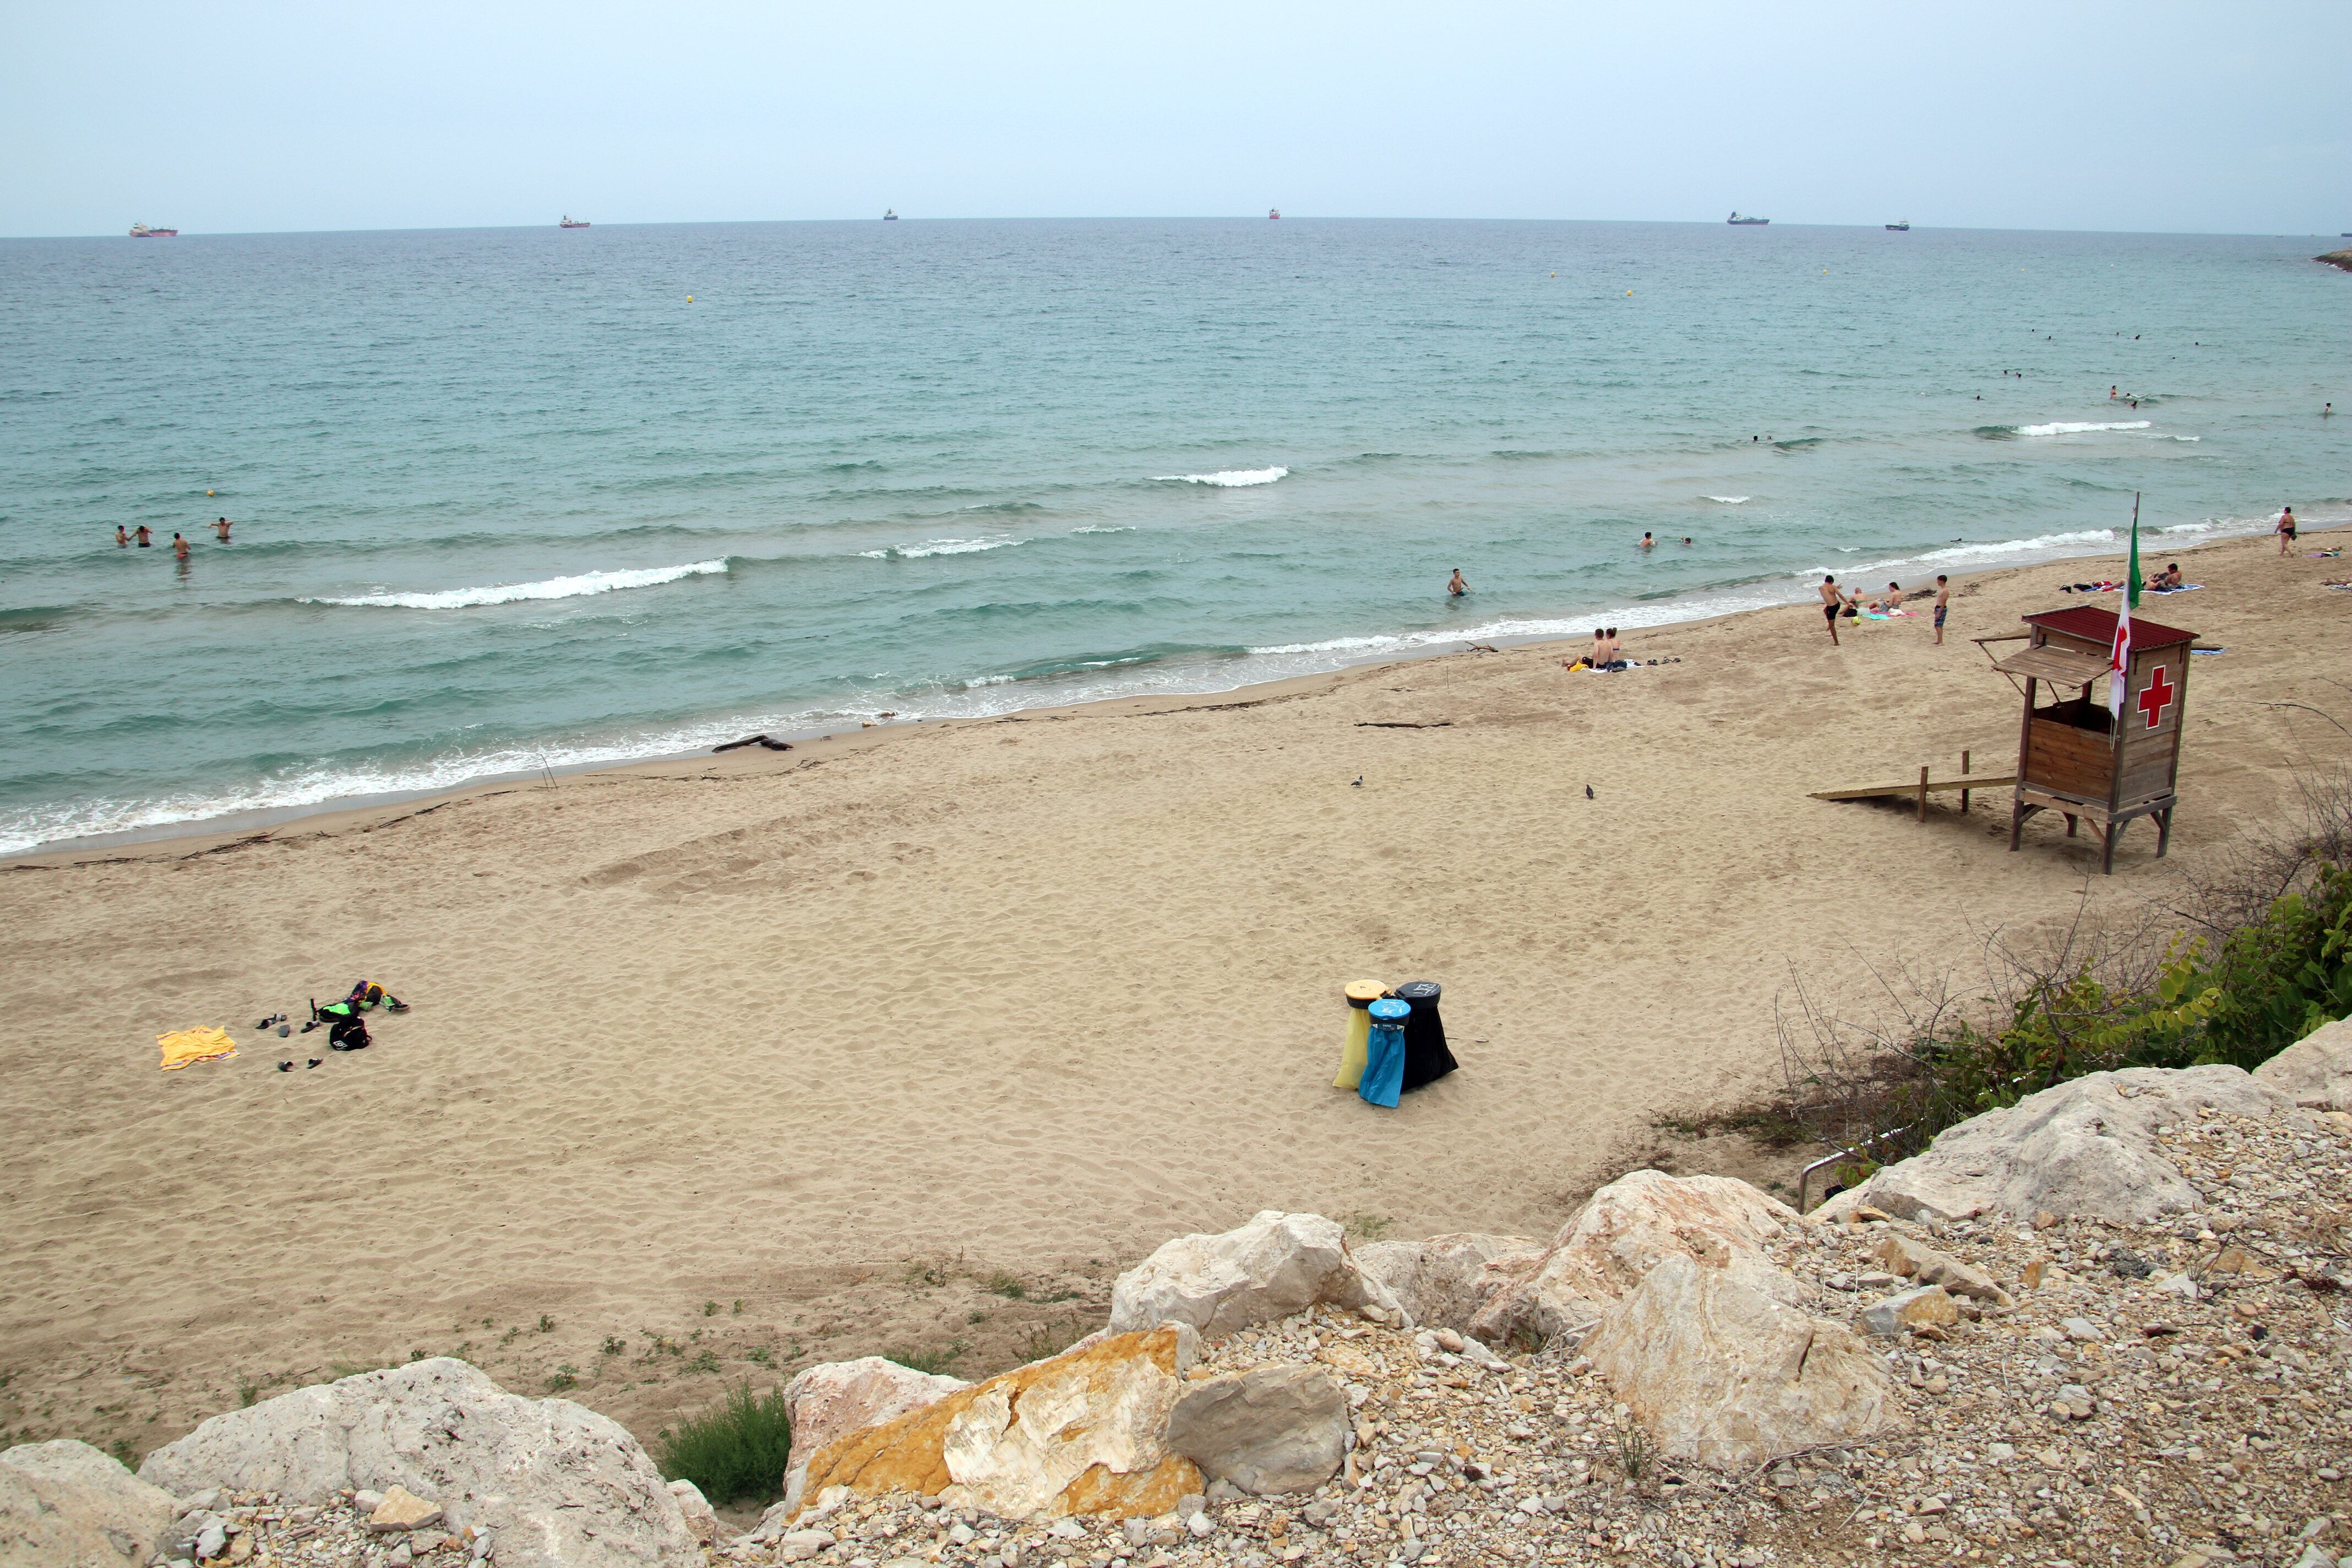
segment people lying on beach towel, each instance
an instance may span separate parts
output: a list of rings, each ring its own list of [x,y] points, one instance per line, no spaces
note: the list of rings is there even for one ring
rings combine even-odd
[[[394,1013],[408,1011],[407,1005],[390,995],[381,984],[362,980],[355,983],[344,1002],[360,1009],[382,1005]]]

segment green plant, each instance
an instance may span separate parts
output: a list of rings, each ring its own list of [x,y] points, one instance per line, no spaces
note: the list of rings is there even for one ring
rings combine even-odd
[[[744,1310],[745,1303],[742,1299],[735,1299],[732,1303],[732,1315],[740,1315]]]
[[[137,1452],[127,1436],[118,1436],[108,1446],[108,1451],[127,1468],[135,1470],[137,1467]]]
[[[764,1504],[781,1496],[782,1479],[790,1454],[791,1432],[781,1393],[755,1395],[747,1384],[736,1387],[716,1409],[660,1431],[655,1447],[661,1473],[667,1479],[689,1479],[714,1503],[724,1506],[745,1500]]]
[[[772,1363],[772,1352],[770,1347],[762,1345],[753,1347],[746,1352],[746,1359],[757,1365],[764,1367]]]
[[[543,1333],[551,1331],[556,1326],[555,1321],[550,1314],[542,1313],[539,1316],[537,1326],[537,1331]]]
[[[625,1340],[616,1335],[608,1335],[602,1342],[600,1349],[602,1354],[609,1356],[623,1354],[626,1348]]]
[[[706,1317],[716,1316],[719,1310],[719,1303],[715,1300],[706,1300],[702,1307],[702,1314]]]
[[[1009,1300],[1025,1300],[1027,1293],[1026,1284],[1017,1276],[1007,1272],[999,1271],[991,1275],[985,1282],[986,1289],[992,1293]]]
[[[559,1392],[577,1387],[579,1381],[578,1370],[568,1363],[558,1366],[547,1380],[546,1386],[549,1392]]]
[[[892,1352],[887,1359],[916,1371],[935,1374],[946,1373],[969,1348],[968,1343],[960,1339],[940,1349],[900,1351]]]
[[[950,1276],[948,1268],[944,1264],[935,1261],[910,1260],[902,1270],[901,1280],[909,1289],[942,1287],[948,1282]]]
[[[1629,1416],[1612,1433],[1611,1440],[1612,1451],[1625,1479],[1638,1482],[1649,1469],[1653,1459],[1652,1448],[1645,1431]]]
[[[261,1386],[260,1383],[241,1373],[237,1377],[236,1387],[240,1407],[249,1407],[257,1402]]]
[[[686,1364],[685,1370],[697,1373],[712,1373],[719,1371],[719,1363],[714,1350],[706,1348]]]
[[[1349,1216],[1344,1223],[1344,1228],[1350,1237],[1360,1241],[1376,1241],[1387,1236],[1394,1225],[1390,1216],[1366,1212],[1360,1212]]]

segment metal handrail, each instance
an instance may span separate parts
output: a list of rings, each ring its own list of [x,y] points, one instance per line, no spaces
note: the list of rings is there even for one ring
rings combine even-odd
[[[1823,1167],[1845,1160],[1857,1160],[1863,1157],[1861,1151],[1877,1142],[1910,1131],[1909,1123],[1861,1141],[1850,1148],[1838,1148],[1830,1154],[1805,1166],[1801,1171],[1797,1209],[1801,1215],[1809,1212],[1810,1205],[1806,1202],[1811,1175]]]

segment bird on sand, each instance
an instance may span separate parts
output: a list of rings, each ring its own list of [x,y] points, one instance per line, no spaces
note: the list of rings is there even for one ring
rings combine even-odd
[[[1589,784],[1584,786],[1584,792],[1588,800],[1596,798],[1592,788]]]
[[[1356,779],[1352,781],[1351,787],[1361,787],[1363,781],[1362,775],[1359,775]]]

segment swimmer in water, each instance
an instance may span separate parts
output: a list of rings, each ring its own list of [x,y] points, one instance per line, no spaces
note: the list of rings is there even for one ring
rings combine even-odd
[[[128,534],[123,525],[118,524],[116,531],[116,542],[119,548],[128,548],[130,542]]]
[[[184,563],[190,558],[190,546],[182,535],[174,532],[173,545],[173,552],[179,561]]]
[[[1651,532],[1645,531],[1639,543],[1639,548],[1646,551],[1654,548],[1654,541]]]
[[[217,519],[215,528],[218,542],[225,543],[230,542],[231,525],[228,519],[222,517]]]
[[[1461,596],[1469,592],[1469,586],[1458,568],[1454,568],[1447,586],[1447,592],[1450,596]]]
[[[1684,536],[1681,542],[1684,546],[1692,546],[1695,541],[1689,536]]]
[[[151,530],[143,523],[133,531],[133,536],[138,548],[147,548],[152,546]]]

